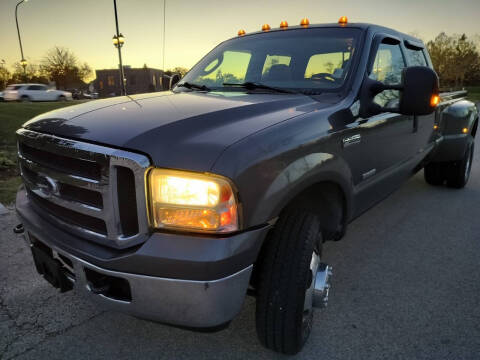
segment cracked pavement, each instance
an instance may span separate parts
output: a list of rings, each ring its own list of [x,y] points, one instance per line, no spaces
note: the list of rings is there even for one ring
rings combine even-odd
[[[480,359],[480,221],[480,146],[477,146],[470,182],[464,190],[427,186],[420,172],[387,199],[351,223],[343,241],[325,244],[323,260],[334,266],[334,274],[329,306],[326,310],[316,311],[313,332],[303,351],[295,359]],[[0,359],[40,359],[158,358],[173,359],[256,359],[285,358],[262,348],[258,343],[255,333],[255,300],[248,297],[240,314],[227,329],[217,333],[196,333],[101,310],[72,292],[60,294],[36,273],[30,252],[23,241],[12,233],[12,228],[18,223],[11,207],[8,213],[0,216]]]

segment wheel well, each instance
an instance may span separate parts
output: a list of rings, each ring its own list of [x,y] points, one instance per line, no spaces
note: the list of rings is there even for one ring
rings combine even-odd
[[[346,197],[343,191],[339,185],[333,182],[321,182],[311,186],[303,191],[290,201],[286,208],[300,208],[307,209],[318,215],[321,221],[322,233],[324,240],[339,240],[343,234],[346,223],[347,211]]]
[[[345,232],[347,215],[347,200],[345,194],[340,186],[333,182],[326,181],[315,184],[304,190],[292,199],[283,209],[280,213],[280,217],[286,210],[295,209],[306,209],[318,215],[320,220],[323,240],[340,240]],[[255,264],[250,281],[251,288],[249,294],[255,296],[258,279],[258,264]],[[261,262],[264,258],[264,254],[268,241],[265,240],[260,251],[257,262]],[[271,235],[271,230],[267,237]]]

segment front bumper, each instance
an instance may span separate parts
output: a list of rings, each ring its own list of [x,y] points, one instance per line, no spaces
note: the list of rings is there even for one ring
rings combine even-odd
[[[20,190],[17,196],[17,213],[25,228],[25,236],[29,244],[38,241],[67,259],[72,268],[74,287],[76,291],[110,310],[123,312],[139,317],[176,325],[197,328],[206,328],[219,326],[231,320],[241,309],[249,283],[252,268],[269,226],[228,237],[222,238],[174,234],[153,233],[145,243],[134,248],[121,251],[107,248],[76,237],[55,226],[41,216],[29,200],[24,190]],[[103,276],[123,279],[127,282],[131,293],[131,299],[123,300],[93,291],[87,274],[92,271]]]

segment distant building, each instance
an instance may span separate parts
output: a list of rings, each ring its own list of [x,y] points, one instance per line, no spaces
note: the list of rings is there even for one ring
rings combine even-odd
[[[164,76],[164,72],[162,70],[150,68],[132,68],[128,66],[123,67],[126,80],[126,88],[128,94],[134,94],[168,90],[169,80]],[[106,97],[120,95],[121,93],[121,86],[119,73],[119,69],[103,69],[99,70],[96,70],[96,78],[94,81],[94,86],[100,97]]]

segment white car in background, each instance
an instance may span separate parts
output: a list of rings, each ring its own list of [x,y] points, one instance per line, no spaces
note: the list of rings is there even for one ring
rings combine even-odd
[[[70,92],[59,90],[53,89],[49,89],[46,85],[42,84],[12,84],[7,86],[4,92],[3,96],[5,101],[61,101],[72,100],[72,95]]]

